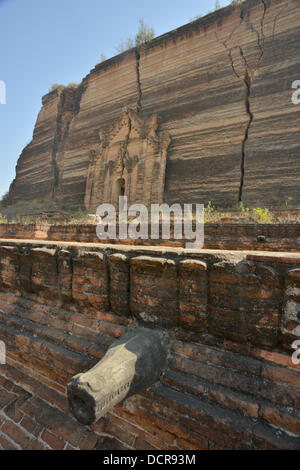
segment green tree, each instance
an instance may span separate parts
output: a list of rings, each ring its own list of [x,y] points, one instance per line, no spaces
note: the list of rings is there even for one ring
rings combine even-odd
[[[153,28],[146,25],[143,19],[139,19],[139,29],[133,40],[131,35],[124,41],[123,41],[116,47],[116,51],[119,53],[123,52],[129,49],[134,47],[138,47],[152,40],[155,36],[155,32]]]
[[[151,41],[155,36],[155,32],[153,28],[147,26],[142,18],[140,18],[139,21],[139,28],[138,32],[135,37],[135,46],[140,46],[146,43]]]

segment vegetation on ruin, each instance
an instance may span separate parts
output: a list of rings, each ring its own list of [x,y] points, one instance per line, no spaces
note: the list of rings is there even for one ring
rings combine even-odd
[[[234,208],[226,210],[217,209],[210,200],[204,210],[204,217],[205,223],[219,223],[231,221],[233,223],[239,222],[243,223],[258,223],[262,224],[275,223],[299,223],[300,219],[300,213],[297,213],[297,210],[293,212],[289,211],[287,207],[283,207],[283,211],[273,211],[267,208],[259,207],[250,207],[242,202],[241,202]],[[292,197],[287,197],[286,201],[290,201]]]
[[[154,39],[155,35],[155,30],[151,27],[147,26],[142,18],[141,18],[137,21],[139,21],[139,28],[134,38],[130,35],[126,40],[121,42],[116,48],[117,53],[121,53],[125,51],[134,47],[139,47],[149,42]]]
[[[52,85],[50,91],[59,90],[64,88],[64,85],[56,83],[55,83],[53,84]]]
[[[5,193],[0,200],[0,223],[40,224],[59,225],[80,225],[97,224],[97,219],[94,212],[90,210],[78,209],[79,210],[72,209],[61,203],[48,198],[37,199],[30,201],[20,201],[12,205],[9,204],[8,193]],[[257,206],[255,207],[249,207],[246,203],[241,202],[234,207],[226,209],[221,209],[217,207],[210,201],[205,205],[204,216],[205,223],[247,223],[254,224],[261,223],[265,224],[274,223],[300,223],[300,208],[291,210],[288,206],[293,197],[287,196],[282,203],[282,207],[280,211]]]
[[[69,84],[68,82],[67,88],[75,88],[79,86],[80,85],[76,82],[70,82]]]
[[[0,209],[3,208],[8,207],[9,205],[9,192],[7,191],[2,197],[0,201]]]
[[[49,91],[59,90],[63,90],[65,88],[75,88],[79,86],[80,85],[76,82],[70,82],[66,87],[65,85],[56,83],[52,84],[52,85]]]
[[[290,196],[286,197],[286,198],[284,202],[285,206],[285,209],[288,209],[289,208],[289,204],[293,199],[293,197]]]
[[[252,216],[257,222],[262,223],[272,223],[273,219],[273,217],[271,213],[270,213],[268,209],[264,209],[259,207],[252,209]]]
[[[145,24],[143,19],[139,19],[139,28],[138,32],[135,37],[135,46],[139,47],[140,46],[146,43],[151,41],[155,36],[155,32],[153,28],[149,27]]]

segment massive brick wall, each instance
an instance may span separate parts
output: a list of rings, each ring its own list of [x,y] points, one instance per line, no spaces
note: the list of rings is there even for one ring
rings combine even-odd
[[[55,196],[71,207],[83,206],[86,192],[86,184],[90,155],[99,155],[116,122],[120,120],[123,108],[128,107],[138,113],[143,122],[153,115],[159,115],[159,130],[170,135],[172,140],[167,152],[166,180],[164,200],[169,203],[178,202],[186,203],[211,201],[221,207],[234,206],[239,199],[254,205],[281,206],[288,197],[292,197],[291,204],[299,207],[299,194],[297,182],[299,175],[299,142],[297,130],[300,123],[299,106],[294,106],[291,101],[293,80],[299,80],[299,62],[300,6],[298,0],[248,0],[241,5],[227,7],[160,37],[139,50],[133,49],[96,66],[84,80],[78,90],[51,93],[46,95],[31,144],[25,149],[18,162],[15,180],[10,191],[11,201],[30,199],[39,195],[42,187],[45,195]],[[150,178],[141,165],[138,170],[140,174],[139,187]],[[66,92],[74,95],[64,108],[60,100]],[[129,160],[136,156],[135,146],[129,152]]]
[[[47,195],[52,198],[61,194],[59,169],[59,153],[63,151],[70,124],[73,118],[79,110],[79,106],[82,93],[85,89],[85,79],[82,84],[76,88],[58,88],[43,97],[42,102],[43,106],[37,118],[34,130],[32,141],[24,149],[18,161],[16,168],[16,177],[11,186],[9,196],[11,204],[20,200],[27,200],[39,198]]]
[[[205,251],[188,253],[176,248],[138,247],[104,245],[100,248],[76,243],[2,241],[0,249],[0,339],[7,343],[7,365],[0,366],[0,445],[4,448],[25,448],[220,449],[300,449],[300,370],[291,360],[292,342],[300,336],[299,303],[299,255],[295,254]],[[81,426],[68,414],[65,394],[67,381],[75,374],[88,369],[102,357],[110,344],[125,333],[127,327],[134,322],[168,330],[172,341],[167,370],[156,384],[141,394],[134,396],[112,409],[106,416],[90,427]]]

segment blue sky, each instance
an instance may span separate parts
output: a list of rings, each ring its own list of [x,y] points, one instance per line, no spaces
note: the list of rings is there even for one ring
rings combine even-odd
[[[101,52],[108,58],[116,54],[116,46],[130,35],[134,35],[137,31],[139,18],[143,18],[148,25],[154,28],[157,36],[176,28],[188,22],[197,15],[204,15],[216,5],[214,0],[75,0],[0,0],[0,80],[6,83],[6,104],[0,104],[0,197],[6,192],[15,175],[15,166],[22,149],[30,142],[36,118],[41,106],[41,97],[48,92],[53,83],[79,82],[101,60]],[[221,7],[229,4],[230,0],[220,0]]]

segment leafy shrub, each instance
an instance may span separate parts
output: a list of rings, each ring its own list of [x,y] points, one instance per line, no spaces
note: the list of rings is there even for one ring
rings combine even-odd
[[[268,209],[265,209],[257,207],[252,210],[252,215],[255,220],[260,223],[270,223],[273,221],[273,217],[271,213],[270,213]]]
[[[155,32],[153,28],[146,25],[143,19],[139,19],[139,29],[133,40],[131,35],[126,39],[128,40],[122,41],[116,48],[117,53],[121,53],[125,51],[134,47],[140,47],[140,46],[149,42],[155,37]]]
[[[155,32],[153,28],[146,25],[143,19],[139,19],[139,28],[138,32],[135,37],[135,46],[140,46],[151,41],[155,36]]]
[[[0,213],[0,224],[4,224],[8,223],[8,220],[5,216]]]
[[[293,199],[293,197],[289,196],[285,199],[285,208],[288,209],[289,204]]]
[[[211,201],[208,201],[208,203],[206,207],[204,207],[204,223],[208,223],[209,222],[214,223],[212,222],[217,222],[221,219],[222,215],[221,213],[216,210]]]
[[[51,87],[50,91],[53,91],[59,89],[63,89],[64,87],[62,84],[54,83]]]
[[[2,197],[0,201],[0,207],[4,208],[8,206],[9,204],[9,192],[7,191]]]
[[[238,207],[240,211],[244,214],[249,214],[250,210],[250,208],[245,204],[241,201],[240,200]]]

